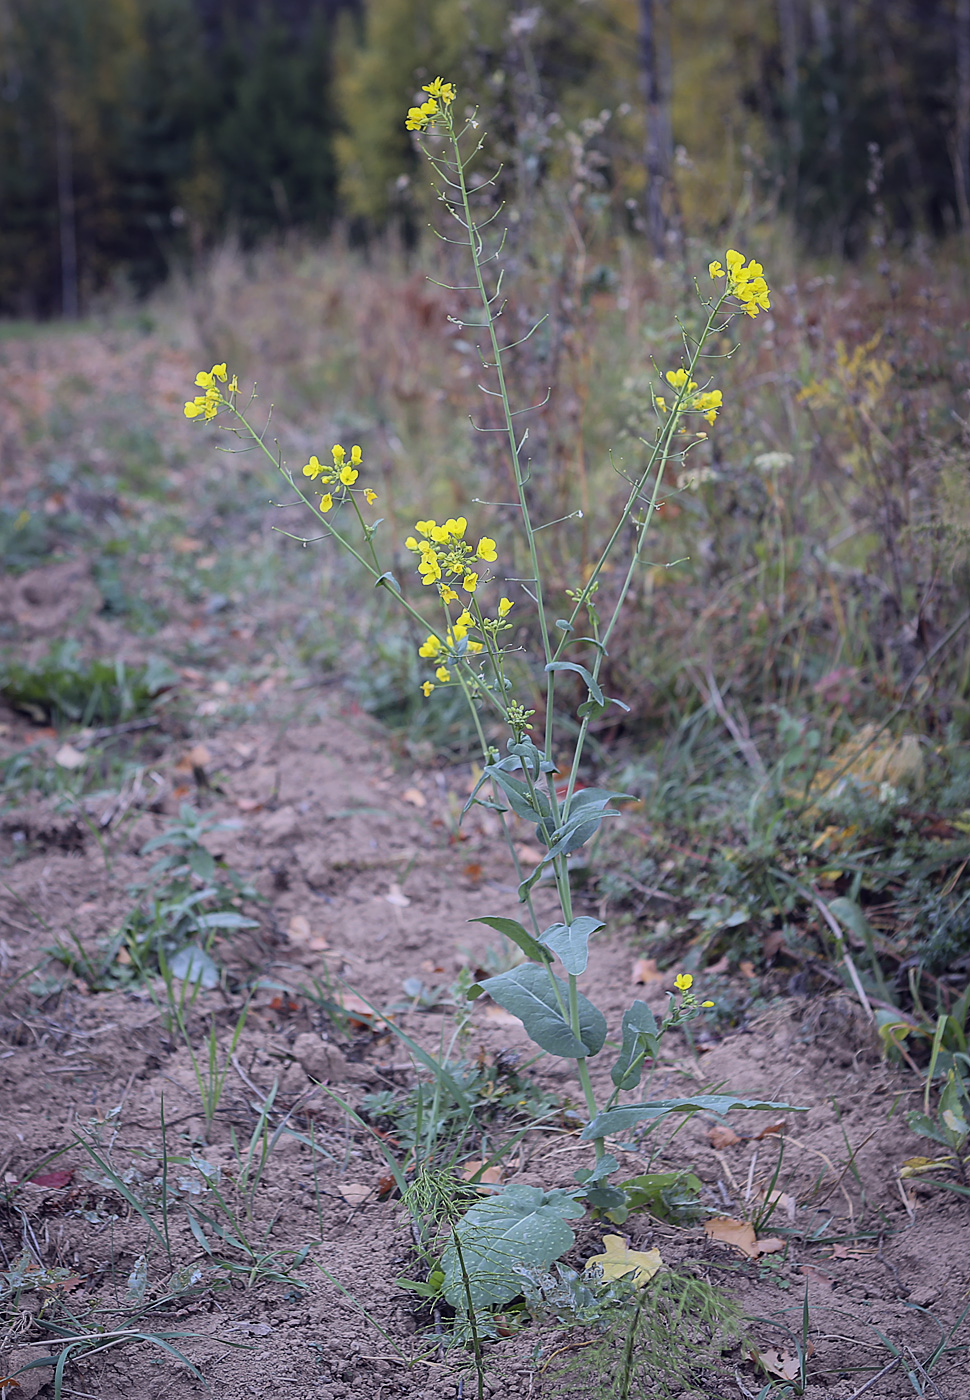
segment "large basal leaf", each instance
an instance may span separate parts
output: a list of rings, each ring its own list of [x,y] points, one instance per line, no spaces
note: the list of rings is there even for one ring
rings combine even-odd
[[[603,922],[588,916],[580,916],[569,924],[557,923],[546,929],[541,936],[541,943],[556,953],[568,974],[579,976],[585,972],[588,961],[588,942],[591,935],[606,926]]]
[[[448,1244],[440,1263],[445,1276],[442,1292],[450,1305],[467,1313],[470,1291],[472,1308],[503,1304],[521,1292],[522,1280],[516,1269],[523,1266],[547,1268],[573,1245],[575,1236],[565,1221],[583,1216],[585,1206],[566,1191],[543,1192],[539,1187],[512,1185],[470,1209],[455,1225],[469,1285],[467,1291],[455,1243]]]
[[[611,1071],[611,1077],[617,1088],[625,1090],[635,1088],[640,1082],[645,1054],[655,1056],[658,1044],[658,1029],[654,1015],[646,1003],[636,999],[624,1016],[622,1022],[622,1043],[619,1056]]]
[[[691,1113],[699,1111],[724,1114],[735,1108],[787,1112],[807,1111],[805,1109],[782,1103],[737,1097],[732,1095],[698,1095],[687,1098],[666,1100],[621,1106],[597,1115],[584,1129],[580,1136],[586,1141],[627,1131],[640,1121],[656,1121],[672,1113]]]
[[[564,1058],[577,1059],[595,1055],[602,1048],[607,1029],[605,1018],[584,996],[578,994],[578,1005],[581,1040],[576,1037],[561,1009],[553,985],[558,989],[562,1007],[568,1008],[568,989],[562,981],[534,964],[526,964],[494,977],[485,979],[478,985],[500,1005],[520,1020],[531,1038],[543,1049],[550,1053]]]

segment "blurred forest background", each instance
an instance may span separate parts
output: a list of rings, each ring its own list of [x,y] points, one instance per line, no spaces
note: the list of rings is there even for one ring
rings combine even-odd
[[[408,243],[426,217],[415,155],[400,120],[401,99],[440,68],[485,107],[516,186],[540,185],[557,174],[556,131],[607,111],[611,118],[595,145],[600,195],[615,226],[640,231],[655,243],[728,227],[742,201],[761,201],[792,219],[806,251],[857,257],[871,242],[876,205],[883,230],[902,239],[950,234],[970,224],[970,2],[964,0],[501,0],[0,0],[0,311],[9,315],[76,315],[102,288],[123,283],[141,293],[230,233],[245,246],[298,229],[320,236],[341,225],[359,242],[391,229]]]

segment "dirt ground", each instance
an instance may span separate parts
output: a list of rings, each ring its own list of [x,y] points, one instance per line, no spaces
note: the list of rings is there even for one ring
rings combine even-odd
[[[20,795],[0,812],[0,1243],[8,1279],[20,1262],[28,1280],[5,1299],[0,1375],[57,1351],[56,1339],[104,1332],[114,1345],[70,1361],[62,1393],[108,1400],[206,1395],[332,1400],[471,1396],[468,1357],[447,1350],[426,1307],[394,1280],[416,1276],[412,1237],[387,1161],[405,1153],[347,1113],[370,1091],[406,1092],[417,1076],[404,1042],[349,995],[363,997],[430,1054],[449,1039],[454,1018],[446,1000],[403,990],[409,978],[446,990],[463,969],[494,971],[504,950],[477,916],[519,913],[514,870],[492,814],[475,810],[458,830],[456,816],[472,782],[469,766],[416,768],[339,685],[262,663],[254,627],[207,612],[204,596],[145,638],[106,618],[84,553],[0,579],[0,613],[6,642],[33,656],[53,637],[72,635],[92,651],[138,660],[189,631],[220,664],[181,665],[177,706],[164,708],[159,725],[116,736],[132,768],[121,790]],[[970,1219],[966,1198],[898,1175],[901,1163],[925,1149],[903,1120],[923,1095],[918,1076],[885,1062],[861,1008],[841,991],[782,997],[736,1031],[672,1040],[651,1096],[716,1086],[793,1105],[773,1124],[762,1114],[732,1114],[733,1135],[703,1116],[615,1150],[627,1171],[690,1169],[703,1181],[702,1203],[735,1218],[753,1213],[771,1188],[782,1193],[765,1230],[782,1234],[785,1248],[752,1260],[704,1231],[633,1213],[618,1233],[724,1288],[748,1319],[747,1337],[685,1395],[757,1396],[766,1382],[750,1347],[785,1366],[808,1331],[807,1397],[845,1400],[887,1366],[865,1393],[876,1400],[926,1393],[952,1400],[970,1397],[968,1353],[955,1349],[920,1371],[962,1315],[952,1348],[969,1341]],[[189,1040],[204,1068],[209,1027],[226,1083],[208,1132],[192,1058],[160,984],[104,975],[104,991],[48,951],[59,944],[95,953],[121,926],[156,855],[142,848],[176,821],[182,803],[233,826],[206,836],[206,847],[255,888],[254,928],[218,937],[213,952],[226,976],[186,1011]],[[456,1050],[478,1065],[509,1066],[512,1051],[534,1095],[559,1107],[510,1154],[505,1181],[566,1188],[593,1158],[570,1113],[580,1094],[565,1062],[534,1056],[518,1022],[482,997]],[[525,1324],[486,1345],[491,1397],[555,1395],[557,1360],[579,1351],[576,1333]],[[615,1028],[634,995],[663,1011],[677,967],[633,985],[637,940],[627,932],[600,936],[583,988]],[[0,761],[29,750],[34,765],[52,768],[65,742],[82,745],[85,735],[57,733],[10,709],[0,709]],[[249,1251],[198,1220],[212,1212],[212,1181],[236,1204]],[[579,1267],[617,1227],[584,1219],[566,1262]],[[51,1369],[26,1370],[5,1396],[53,1395]],[[231,1185],[253,1136],[264,1125],[247,1193]],[[139,1334],[168,1337],[201,1376]],[[553,894],[538,886],[539,914],[554,911]],[[593,882],[579,912],[601,908]],[[150,1309],[129,1328],[134,1296]],[[183,1203],[197,1206],[195,1232]],[[267,600],[260,626],[274,626]]]

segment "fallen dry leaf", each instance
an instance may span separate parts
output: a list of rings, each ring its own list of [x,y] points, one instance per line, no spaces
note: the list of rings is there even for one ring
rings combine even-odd
[[[198,744],[186,751],[175,766],[174,772],[187,775],[199,770],[204,770],[213,760],[210,752],[204,744]]]
[[[360,1206],[373,1196],[375,1188],[362,1184],[347,1183],[338,1185],[338,1192],[345,1202],[355,1207]]]
[[[603,1236],[604,1253],[587,1258],[585,1269],[598,1265],[602,1271],[604,1281],[613,1281],[633,1274],[636,1287],[642,1287],[659,1271],[663,1263],[660,1251],[655,1248],[648,1251],[632,1251],[621,1236],[610,1234]]]
[[[402,793],[402,800],[420,809],[427,807],[427,800],[422,792],[418,789],[414,787],[410,787]]]
[[[519,1019],[499,1006],[495,1005],[489,1005],[484,1008],[484,1017],[492,1026],[521,1026]]]
[[[775,1349],[755,1352],[756,1358],[764,1368],[767,1373],[783,1380],[798,1380],[800,1370],[798,1358],[787,1352],[781,1352]]]
[[[521,863],[535,866],[542,860],[544,854],[538,847],[525,843],[515,843],[515,849],[516,853]]]
[[[751,1140],[759,1140],[771,1135],[782,1135],[786,1131],[787,1125],[785,1119],[777,1122],[767,1125],[755,1134],[750,1134]]]
[[[306,917],[301,914],[294,914],[290,920],[287,929],[287,933],[291,943],[299,947],[303,947],[311,951],[327,951],[330,947],[329,942],[323,936],[314,933]]]
[[[464,1165],[461,1175],[464,1181],[471,1182],[477,1173],[481,1172],[474,1184],[478,1187],[481,1194],[492,1194],[493,1188],[497,1188],[503,1181],[503,1173],[501,1167],[497,1164],[481,1170],[484,1166],[484,1160],[479,1159],[469,1161]]]
[[[261,799],[255,799],[237,798],[235,804],[238,810],[244,813],[250,813],[257,812],[263,809],[265,802]]]
[[[763,1254],[774,1253],[785,1248],[785,1241],[776,1237],[757,1239],[753,1225],[749,1222],[727,1217],[716,1217],[705,1222],[704,1230],[710,1239],[735,1247],[748,1258],[757,1258]]]
[[[790,1224],[794,1224],[795,1220],[796,1204],[795,1198],[789,1194],[778,1190],[767,1192],[760,1190],[758,1194],[761,1201],[782,1211]]]
[[[62,1189],[70,1184],[73,1178],[73,1169],[62,1169],[34,1176],[29,1179],[29,1184],[50,1189]]]
[[[713,1125],[707,1133],[712,1146],[718,1151],[738,1144],[743,1140],[731,1127],[724,1125]]]
[[[375,1030],[386,1025],[388,1021],[377,1013],[358,995],[352,992],[338,991],[336,995],[336,1000],[352,1023],[366,1028]]]
[[[640,958],[634,964],[631,981],[636,985],[647,985],[654,982],[663,980],[663,974],[658,971],[656,960],[652,958]]]
[[[754,964],[749,960],[743,960],[739,962],[739,972],[747,979],[753,979],[756,975]]]
[[[86,755],[69,744],[64,744],[59,748],[54,757],[54,761],[58,766],[68,770],[75,770],[85,765],[87,761]]]
[[[394,882],[390,885],[388,893],[384,897],[386,902],[396,907],[404,908],[410,905],[411,901],[402,891],[398,883]]]

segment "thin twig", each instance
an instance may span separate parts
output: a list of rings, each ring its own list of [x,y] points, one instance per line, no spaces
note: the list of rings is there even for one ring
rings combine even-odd
[[[900,1356],[895,1356],[891,1361],[859,1388],[846,1398],[846,1400],[857,1400],[878,1381],[898,1365],[900,1360]]]

